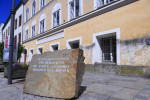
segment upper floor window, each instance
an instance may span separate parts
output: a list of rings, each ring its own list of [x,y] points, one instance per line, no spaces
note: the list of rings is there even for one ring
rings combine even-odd
[[[44,19],[40,21],[40,33],[42,33],[46,30],[44,29],[45,27],[45,19]]]
[[[32,17],[36,12],[36,0],[33,0],[32,7]]]
[[[8,36],[10,33],[10,27],[8,27]]]
[[[28,21],[29,17],[29,8],[27,6],[26,13],[26,21]]]
[[[17,29],[17,18],[15,21],[15,29]]]
[[[69,18],[70,20],[81,15],[81,4],[82,0],[69,0]]]
[[[61,24],[61,5],[58,3],[53,7],[52,12],[52,21],[53,23],[52,22],[53,27],[57,26]]]
[[[26,26],[25,37],[25,39],[28,39],[29,28],[30,27]]]
[[[6,38],[7,36],[7,28],[6,30]]]
[[[19,26],[21,26],[22,20],[22,15],[20,15],[19,18]]]
[[[34,37],[36,32],[36,21],[33,21],[32,23],[31,36]]]
[[[35,26],[36,25],[32,26],[32,37],[36,36],[35,35]]]
[[[28,28],[26,31],[25,39],[28,39]]]
[[[45,0],[40,0],[40,9],[42,9],[45,5]]]
[[[101,6],[105,5],[114,1],[117,1],[115,0],[95,0],[95,8],[101,7]]]
[[[40,17],[39,23],[40,21],[39,26],[39,33],[41,33],[45,32],[45,14],[42,14]]]

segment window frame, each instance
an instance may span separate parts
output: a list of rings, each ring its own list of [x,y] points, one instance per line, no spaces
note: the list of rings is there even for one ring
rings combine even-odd
[[[42,19],[40,22],[40,34],[45,32],[45,19]],[[42,25],[41,26],[41,24],[42,24]]]
[[[76,4],[76,1],[75,3],[76,0],[68,0],[68,21],[69,21],[82,15],[83,13],[83,1],[81,0],[79,0],[79,15],[77,17],[75,11],[76,13],[76,10],[75,6],[74,4],[74,14],[72,19],[71,16],[71,12],[70,3],[73,2],[75,4]]]
[[[17,19],[15,19],[15,31],[17,28]]]
[[[44,46],[41,46],[37,48],[37,54],[43,54],[44,52]],[[40,53],[39,49],[42,49],[42,53]]]
[[[118,0],[109,1],[111,0],[102,0],[104,1],[100,0],[94,0],[94,9],[97,9],[103,6],[114,2]],[[100,5],[99,6],[97,2],[99,2]],[[101,5],[100,3],[101,1]]]
[[[29,7],[27,7],[26,10],[26,23],[29,19]]]
[[[25,34],[25,39],[26,41],[29,37],[28,38],[29,33],[29,29],[26,29]]]
[[[33,25],[31,28],[32,31],[30,32],[32,33],[31,36],[31,37],[35,37],[36,31],[36,25]],[[34,34],[33,31],[33,26],[34,28]]]
[[[54,46],[58,45],[58,49],[59,51],[60,49],[60,42],[56,42],[58,43],[54,43],[50,44],[50,51],[53,51],[51,52],[56,51],[58,50],[56,50],[54,50],[53,47]]]
[[[32,15],[33,17],[36,13],[36,0],[33,0],[32,5]]]
[[[19,18],[19,28],[22,24],[22,15],[20,15]]]
[[[52,28],[56,27],[57,26],[61,25],[61,7],[60,3],[57,3],[57,5],[56,3],[52,9]],[[56,17],[54,18],[54,14],[56,14]],[[54,22],[54,20],[56,18],[56,22]],[[57,19],[58,18],[60,19]]]
[[[40,2],[39,10],[40,8],[40,10],[44,8],[46,4],[46,0],[40,0],[39,4]]]

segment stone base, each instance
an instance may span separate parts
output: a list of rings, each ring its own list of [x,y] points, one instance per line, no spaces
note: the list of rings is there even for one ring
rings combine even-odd
[[[122,65],[110,64],[112,63],[108,64],[103,63],[101,64],[102,63],[98,63],[93,65],[91,64],[87,64],[85,68],[85,69],[87,72],[98,73],[106,74],[121,75],[128,76],[143,77],[149,77],[150,75],[150,67],[148,66],[136,66]]]

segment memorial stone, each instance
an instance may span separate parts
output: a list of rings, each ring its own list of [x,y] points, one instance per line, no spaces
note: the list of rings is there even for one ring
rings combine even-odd
[[[84,61],[83,50],[79,49],[73,49],[69,50],[60,50],[53,52],[46,52],[42,54],[38,55],[34,55],[30,63],[29,68],[27,73],[25,82],[23,90],[24,93],[26,93],[41,96],[47,97],[51,97],[64,99],[68,99],[73,98],[78,96],[79,89],[82,81],[82,77],[84,73],[84,70],[85,66]]]

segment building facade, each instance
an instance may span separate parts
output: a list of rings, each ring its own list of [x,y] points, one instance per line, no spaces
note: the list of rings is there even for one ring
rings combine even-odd
[[[14,37],[17,39],[18,43],[22,44],[22,40],[23,30],[23,2],[20,2],[15,9],[16,11],[14,25]],[[3,40],[5,40],[6,36],[10,36],[10,30],[11,26],[10,28],[11,24],[11,17],[10,14],[7,20],[4,25],[3,30]]]
[[[30,62],[34,54],[40,54],[44,52],[51,51],[66,49],[71,49],[80,48],[84,50],[85,62],[86,64],[90,64],[101,63],[123,65],[150,66],[150,47],[146,42],[149,37],[150,39],[150,22],[150,0],[24,0],[24,27],[23,44],[26,49],[26,53],[24,54],[23,61],[26,62]]]
[[[3,39],[2,36],[3,38],[2,29],[4,25],[2,22],[0,25],[0,42],[4,41],[3,40]]]

